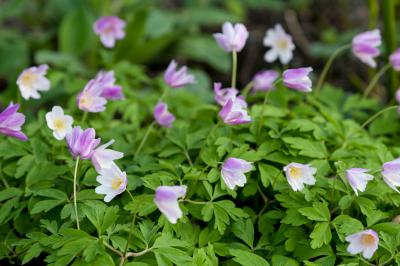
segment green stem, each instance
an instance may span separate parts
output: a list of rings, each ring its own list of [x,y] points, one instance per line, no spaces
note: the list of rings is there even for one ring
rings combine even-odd
[[[318,94],[321,88],[329,70],[332,64],[336,57],[344,51],[350,48],[351,46],[351,44],[346,44],[336,49],[329,58],[327,62],[324,67],[316,86],[315,90],[317,94]]]
[[[397,44],[396,37],[397,36],[396,29],[396,0],[382,0],[381,2],[383,18],[383,36],[386,54],[386,59],[396,48],[396,42]],[[391,96],[395,94],[397,84],[396,73],[392,70],[390,70],[387,77],[387,95]]]
[[[361,128],[365,128],[365,127],[379,116],[384,113],[393,109],[396,109],[400,107],[399,105],[395,105],[397,106],[390,106],[378,112],[371,117],[362,124]]]
[[[260,123],[258,125],[256,133],[257,137],[259,136],[262,126],[264,122],[264,118],[265,106],[267,103],[269,95],[271,91],[272,90],[268,90],[265,94],[265,95],[264,99],[260,116]],[[272,87],[275,87],[278,83],[282,81],[282,79],[279,79],[273,83]]]
[[[138,148],[134,155],[134,160],[136,160],[148,137],[150,132],[154,126],[155,122],[153,121],[148,128],[141,142],[140,143]]]
[[[242,92],[243,97],[246,98],[249,92],[253,86],[254,85],[254,81],[252,81],[248,83],[244,88]]]
[[[189,154],[187,150],[185,148],[184,153],[184,154],[188,162],[191,167],[193,166],[193,164]]]
[[[77,229],[80,230],[79,221],[77,205],[77,189],[76,191],[77,185],[77,174],[79,162],[79,155],[76,159],[75,169],[74,174],[73,191],[74,201],[74,207],[76,219]]]
[[[197,204],[201,205],[206,204],[212,204],[212,202],[197,201],[193,201],[189,199],[182,199],[178,201],[183,202],[187,202],[193,204]]]
[[[379,70],[379,72],[375,74],[375,75],[370,82],[364,92],[363,97],[364,98],[366,98],[372,91],[375,88],[376,84],[384,73],[389,69],[391,68],[391,64],[387,63],[389,64],[387,64]]]
[[[236,88],[236,83],[237,67],[237,55],[236,51],[232,51],[232,73],[231,88]]]
[[[133,196],[129,190],[128,189],[124,190],[128,193],[132,201],[134,202],[134,200]]]
[[[129,244],[131,237],[132,233],[136,218],[136,212],[133,216],[133,217],[132,221],[131,226],[128,237],[125,247],[123,255],[123,257],[121,257],[120,266],[123,266],[125,264],[126,256],[126,255],[128,251]],[[129,193],[131,196],[130,192]]]
[[[81,123],[83,124],[85,121],[88,115],[88,112],[84,112],[83,116],[82,117]]]

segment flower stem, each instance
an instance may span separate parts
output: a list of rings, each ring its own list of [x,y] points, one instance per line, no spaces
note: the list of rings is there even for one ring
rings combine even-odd
[[[316,86],[315,90],[317,94],[318,94],[321,88],[329,70],[332,64],[336,57],[344,51],[350,48],[351,46],[351,44],[346,44],[336,49],[329,58],[327,62],[324,67]]]
[[[193,164],[189,154],[187,150],[185,148],[184,153],[184,154],[188,162],[191,167],[193,166]]]
[[[148,128],[142,140],[139,145],[139,146],[134,155],[134,160],[136,160],[147,139],[150,132],[154,126],[155,122],[153,121]]]
[[[397,106],[390,106],[378,112],[371,117],[362,124],[361,128],[365,128],[365,127],[379,116],[384,113],[391,110],[396,108],[396,109],[400,107],[399,105],[395,105]]]
[[[76,219],[77,229],[80,230],[79,221],[77,205],[77,195],[76,197],[77,191],[76,192],[77,184],[77,174],[79,162],[79,155],[76,159],[75,169],[74,174],[73,191],[74,201],[74,207]]]
[[[258,137],[260,133],[261,128],[264,122],[264,118],[265,106],[267,103],[269,95],[271,91],[272,90],[268,90],[265,94],[265,95],[264,99],[260,116],[260,123],[259,123],[257,128],[256,135]],[[283,80],[281,79],[277,79],[279,80],[275,81],[271,87],[273,88],[275,86],[280,82]]]
[[[206,204],[212,204],[211,200],[210,202],[198,201],[193,201],[189,199],[182,199],[178,201],[183,202],[187,202],[193,204],[201,204],[199,205]]]
[[[132,200],[133,202],[134,200],[134,199],[131,193],[128,189],[124,190],[127,192]]]
[[[84,112],[83,116],[82,117],[81,123],[83,124],[85,121],[88,115],[88,112]]]
[[[237,67],[237,55],[236,51],[232,51],[232,73],[231,88],[236,88],[236,83]]]
[[[242,91],[242,94],[244,98],[246,98],[249,92],[253,86],[254,85],[254,81],[249,82],[247,85],[246,85]]]
[[[126,256],[126,255],[128,251],[129,244],[131,237],[132,233],[136,218],[136,213],[134,213],[133,218],[131,224],[131,226],[128,237],[125,247],[123,255],[123,257],[121,257],[121,260],[119,265],[122,266],[125,264]],[[130,192],[129,193],[131,196]]]
[[[376,84],[384,73],[388,70],[389,70],[391,66],[389,63],[387,64],[379,70],[379,72],[375,74],[375,75],[370,82],[364,92],[363,97],[364,98],[366,98],[372,91],[375,88]]]

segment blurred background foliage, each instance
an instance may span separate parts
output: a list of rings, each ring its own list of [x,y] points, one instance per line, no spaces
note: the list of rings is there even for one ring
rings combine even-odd
[[[349,42],[355,33],[368,28],[380,27],[381,5],[379,0],[284,0],[157,0],[116,0],[112,1],[88,0],[0,0],[0,96],[2,105],[15,98],[17,88],[15,82],[19,73],[28,66],[47,63],[52,67],[50,74],[53,89],[41,99],[38,105],[65,96],[82,89],[86,80],[93,77],[99,69],[118,69],[142,81],[155,76],[165,69],[168,62],[173,58],[188,64],[196,73],[200,81],[196,89],[210,91],[211,81],[227,82],[225,74],[229,72],[230,58],[214,41],[212,33],[220,31],[221,24],[226,21],[239,21],[245,23],[251,34],[245,49],[239,56],[239,85],[244,86],[259,69],[273,68],[262,59],[266,50],[261,43],[266,30],[280,22],[293,37],[296,45],[295,58],[291,63],[294,68],[303,65],[311,65],[317,70],[321,68],[328,57],[337,47]],[[348,54],[338,59],[328,78],[336,85],[351,91],[362,90],[368,82],[365,77],[367,69]],[[92,29],[93,22],[102,15],[117,15],[127,21],[126,39],[118,42],[116,48],[110,50],[102,47]]]

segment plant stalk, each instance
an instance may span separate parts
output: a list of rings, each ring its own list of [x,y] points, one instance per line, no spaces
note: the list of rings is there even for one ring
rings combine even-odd
[[[138,148],[134,155],[134,160],[136,160],[148,137],[150,132],[154,126],[155,122],[153,121],[148,128],[141,142],[140,143]]]
[[[236,88],[236,84],[237,68],[237,53],[236,51],[232,51],[232,73],[231,88]]]
[[[318,94],[321,88],[329,70],[333,62],[336,58],[339,55],[346,50],[350,48],[351,48],[351,44],[346,44],[336,49],[329,58],[327,62],[324,67],[316,86],[315,91]]]
[[[80,230],[79,221],[77,205],[77,174],[79,162],[79,155],[76,159],[76,161],[74,173],[73,191],[74,203],[74,207],[76,219],[77,229]]]
[[[370,82],[364,92],[363,97],[364,98],[365,98],[372,92],[376,85],[379,80],[385,72],[391,68],[391,66],[389,63],[387,64],[379,70],[379,72],[375,74],[375,75]]]
[[[386,59],[396,48],[396,42],[397,44],[396,38],[397,34],[396,33],[396,17],[395,13],[396,9],[396,0],[382,0],[381,3],[382,7],[383,21],[383,35],[386,54]],[[390,70],[387,77],[387,95],[389,99],[395,94],[397,85],[396,72],[392,70]]]

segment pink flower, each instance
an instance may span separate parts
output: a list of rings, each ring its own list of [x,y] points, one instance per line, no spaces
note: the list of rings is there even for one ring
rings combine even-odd
[[[245,45],[247,39],[249,35],[249,34],[246,28],[243,24],[239,23],[233,25],[229,22],[225,22],[223,25],[222,29],[222,33],[216,33],[213,35],[217,42],[219,46],[225,50],[227,52],[233,52],[231,51],[239,52],[242,50]]]
[[[398,159],[387,162],[383,164],[383,169],[381,173],[383,177],[383,180],[395,191],[400,193],[400,192],[397,188],[400,184],[400,158],[398,158]]]
[[[229,99],[237,97],[238,92],[239,93],[237,89],[233,88],[226,88],[222,89],[222,84],[220,83],[214,83],[214,97],[216,101],[219,105],[224,106],[227,102]]]
[[[266,70],[258,73],[254,76],[253,81],[254,83],[253,87],[253,91],[266,91],[274,89],[273,84],[278,77],[279,75],[277,71],[273,70]]]
[[[370,259],[378,248],[379,240],[378,234],[373,230],[369,229],[363,231],[347,236],[346,239],[349,243],[347,250],[349,253],[354,255],[360,253],[362,253],[363,257],[367,259]]]
[[[156,120],[159,125],[164,127],[171,128],[172,126],[173,121],[175,121],[175,116],[171,114],[168,110],[168,108],[167,104],[163,102],[160,102],[155,106],[153,116],[154,114],[154,119]]]
[[[39,91],[48,91],[50,88],[50,81],[44,76],[47,74],[48,66],[44,64],[37,67],[31,67],[24,70],[19,76],[17,80],[17,84],[21,92],[22,97],[26,100],[30,98],[39,99],[40,97]]]
[[[124,99],[124,97],[121,86],[115,85],[116,80],[114,76],[114,71],[101,71],[96,75],[95,79],[96,83],[101,87],[102,87],[102,91],[101,96],[107,99],[108,100],[117,100]]]
[[[179,206],[178,198],[183,197],[186,195],[187,186],[183,185],[179,186],[159,186],[156,190],[154,201],[158,208],[166,217],[171,224],[176,224],[177,220],[182,217],[183,214]]]
[[[371,175],[366,173],[367,171],[368,173],[369,169],[357,168],[351,168],[346,171],[346,176],[352,188],[357,196],[358,196],[358,190],[362,192],[364,192],[366,188],[368,181],[372,180],[375,177]]]
[[[223,121],[227,124],[232,125],[247,123],[251,122],[251,117],[248,115],[247,110],[247,106],[246,102],[242,99],[236,97],[234,98],[230,98],[223,107],[219,113],[219,115]]]
[[[4,135],[20,139],[20,140],[24,141],[28,140],[28,138],[25,134],[21,132],[21,126],[24,124],[25,120],[25,115],[17,112],[19,108],[19,104],[14,104],[11,102],[7,108],[0,113],[0,133],[4,134]]]
[[[116,40],[120,40],[124,38],[125,36],[124,28],[126,24],[125,23],[125,22],[116,16],[104,16],[100,18],[95,22],[93,29],[96,34],[100,36],[100,39],[102,43],[105,47],[110,48],[114,47],[115,45]]]
[[[95,131],[93,128],[89,128],[83,131],[80,126],[72,128],[72,132],[66,135],[66,139],[69,150],[73,157],[77,159],[78,155],[80,159],[87,159],[91,158],[97,145],[100,143],[100,139],[95,139]]]
[[[223,165],[221,170],[221,174],[224,181],[224,182],[228,188],[233,190],[236,186],[243,187],[246,182],[247,182],[245,174],[246,173],[252,170],[252,163],[241,159],[231,157],[226,160]]]
[[[94,80],[92,78],[87,84],[82,92],[78,95],[77,100],[77,104],[79,109],[83,111],[92,112],[101,112],[105,110],[105,105],[107,101],[103,96],[102,98],[103,89],[101,85]]]
[[[355,36],[352,41],[352,50],[353,54],[370,67],[374,68],[376,67],[376,63],[374,59],[375,57],[379,56],[380,52],[378,48],[381,44],[381,39],[380,30],[376,29],[375,30],[363,32]]]
[[[107,99],[112,100],[123,99],[122,88],[119,86],[115,85],[115,79],[113,71],[103,72],[105,71],[100,71],[95,78],[89,81],[82,92],[78,95],[77,99],[77,103],[80,110],[90,112],[100,112],[105,110],[105,104],[107,103]]]
[[[178,71],[177,68],[177,64],[173,59],[168,66],[164,74],[164,80],[170,87],[175,88],[179,88],[185,86],[185,85],[195,83],[195,81],[194,76],[187,73],[187,68],[186,66],[182,66]]]
[[[105,168],[109,168],[114,164],[114,160],[116,160],[122,158],[124,154],[121,152],[109,149],[106,148],[115,142],[112,140],[107,143],[100,146],[95,149],[91,157],[91,160],[93,165],[98,173],[100,173],[101,169]]]
[[[283,72],[283,81],[284,85],[290,88],[304,92],[311,92],[312,90],[311,85],[312,87],[312,82],[308,76],[309,74],[313,69],[310,67],[304,67],[302,68],[292,69],[288,69]]]
[[[394,70],[399,71],[400,71],[400,48],[399,48],[391,54],[389,58],[391,64]]]

